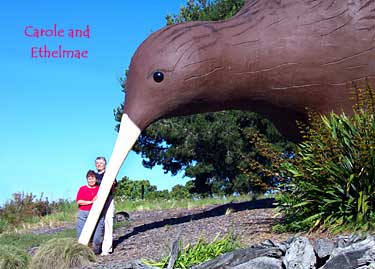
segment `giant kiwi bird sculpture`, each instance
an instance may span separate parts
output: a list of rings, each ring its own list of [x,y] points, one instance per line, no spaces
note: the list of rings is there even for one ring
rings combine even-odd
[[[272,121],[281,132],[294,141],[298,138],[296,120],[305,121],[307,108],[320,113],[352,112],[351,83],[362,87],[366,80],[373,82],[375,74],[375,0],[248,0],[238,14],[228,20],[216,22],[192,22],[168,26],[152,34],[142,43],[133,56],[126,82],[126,96],[123,116],[118,137],[97,200],[92,209],[79,241],[87,244],[113,181],[132,146],[143,129],[156,120],[167,117],[228,109],[244,109],[259,112]]]

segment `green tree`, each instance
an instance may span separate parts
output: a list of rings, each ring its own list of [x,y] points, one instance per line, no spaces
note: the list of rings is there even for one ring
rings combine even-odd
[[[262,157],[256,151],[256,147],[249,145],[248,132],[255,129],[271,144],[278,143],[283,151],[287,145],[287,141],[278,133],[270,122],[251,112],[233,111],[223,111],[221,112],[211,113],[161,120],[153,124],[143,131],[133,149],[143,157],[143,165],[149,169],[157,165],[161,165],[166,173],[170,172],[175,175],[182,170],[186,171],[184,175],[194,179],[194,185],[188,187],[189,193],[198,193],[203,195],[222,194],[231,194],[236,191],[242,193],[252,191],[264,191],[271,181],[269,177],[261,176],[261,170],[249,172],[251,170],[249,166],[251,162]],[[200,0],[188,0],[186,6],[182,7],[179,14],[166,16],[167,25],[197,20],[210,20],[215,21],[232,17],[243,5],[245,1],[227,0],[208,1]],[[255,184],[253,178],[258,176],[263,180],[269,181],[260,187]],[[115,111],[115,118],[119,122],[123,109],[123,103]],[[267,161],[271,162],[271,158],[264,158],[264,162],[258,162],[264,165],[270,165]],[[237,181],[242,183],[236,185]]]
[[[188,188],[186,186],[180,185],[179,184],[174,186],[169,194],[170,198],[173,199],[177,200],[182,199],[191,198],[191,195]]]
[[[214,21],[223,20],[231,17],[236,14],[239,10],[244,4],[245,0],[217,0],[213,1],[201,0],[188,0],[185,7],[181,7],[179,14],[169,15],[166,16],[167,24],[168,25],[185,22],[201,20],[202,21]]]
[[[148,180],[131,180],[127,177],[125,176],[118,182],[116,190],[116,196],[120,199],[134,200],[143,198],[142,197],[142,188],[143,190],[143,194],[145,199],[146,199],[150,196],[154,194],[153,193],[157,191],[157,187],[153,185],[152,186]]]

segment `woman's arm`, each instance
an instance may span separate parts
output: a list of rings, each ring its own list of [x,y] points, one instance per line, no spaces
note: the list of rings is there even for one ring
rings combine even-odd
[[[89,205],[94,203],[94,202],[97,198],[97,196],[96,196],[91,200],[77,200],[77,202],[78,206],[83,205]]]
[[[80,200],[78,200],[77,203],[78,206],[84,205],[88,205],[93,204],[94,201]]]

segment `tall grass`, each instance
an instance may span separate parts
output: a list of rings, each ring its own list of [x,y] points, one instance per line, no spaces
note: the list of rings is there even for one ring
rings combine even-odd
[[[77,268],[90,263],[96,261],[95,255],[89,247],[79,243],[76,239],[68,238],[59,238],[61,239],[54,238],[41,245],[37,252],[33,257],[30,265],[30,269],[49,269],[53,268],[56,269]]]
[[[22,229],[29,229],[40,226],[52,226],[60,224],[62,222],[70,222],[74,221],[76,210],[77,212],[77,207],[74,202],[62,199],[56,201],[50,202],[47,197],[43,197],[42,193],[39,198],[31,193],[18,192],[13,194],[13,198],[7,201],[4,205],[0,207],[0,233],[8,231],[12,231]]]
[[[55,224],[69,222],[74,222],[78,208],[76,202],[74,201],[68,201],[66,200],[62,202],[58,204],[58,205],[52,213],[41,218],[40,220],[42,223],[49,224]]]
[[[37,247],[51,239],[56,238],[76,238],[76,233],[75,229],[67,229],[60,232],[55,233],[51,234],[45,234],[23,233],[19,233],[13,232],[0,234],[0,245],[8,245],[13,246],[26,251],[33,247]]]
[[[252,199],[255,197],[246,195],[236,196],[222,197],[212,198],[190,199],[185,199],[175,200],[171,199],[167,200],[162,199],[158,200],[138,200],[126,201],[116,200],[116,210],[129,212],[151,210],[160,210],[180,208],[188,208],[186,209],[197,208],[212,205],[217,205],[224,204],[230,202],[236,202],[247,201]]]
[[[0,244],[0,268],[3,269],[23,269],[28,268],[29,263],[30,261],[30,257],[26,252],[26,251],[20,249],[20,248],[10,245],[4,245]]]

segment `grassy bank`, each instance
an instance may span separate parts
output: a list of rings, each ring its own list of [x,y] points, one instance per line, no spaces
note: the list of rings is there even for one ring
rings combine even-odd
[[[116,211],[124,211],[129,212],[151,210],[160,210],[180,208],[188,208],[186,209],[197,208],[212,205],[218,205],[227,203],[232,202],[236,202],[247,201],[253,199],[253,197],[247,196],[237,196],[223,197],[213,198],[191,199],[169,200],[140,200],[126,201],[116,200]]]
[[[75,223],[76,220],[77,206],[75,202],[66,200],[54,205],[52,211],[43,216],[34,215],[29,212],[35,212],[33,206],[40,205],[31,203],[27,204],[21,201],[15,202],[9,206],[2,207],[0,227],[0,234],[12,232],[23,232],[39,228],[49,228],[63,226],[68,223]],[[218,205],[230,202],[237,202],[250,200],[254,197],[246,196],[231,196],[229,197],[208,198],[198,199],[191,199],[169,200],[162,199],[158,200],[124,200],[116,199],[116,211],[125,211],[130,213],[135,211],[158,210],[185,208],[189,209],[211,205]]]
[[[67,237],[72,238],[76,238],[76,233],[75,229],[66,229],[66,230],[59,232],[51,234],[43,234],[25,233],[13,232],[0,234],[0,245],[11,245],[26,251],[33,247],[37,247],[43,243],[53,238],[65,238]]]
[[[59,232],[52,232],[51,227],[69,224],[74,224],[77,211],[77,207],[74,202],[67,201],[59,206],[60,210],[39,218],[35,216],[29,219],[29,222],[21,223],[16,227],[12,226],[8,226],[6,230],[0,234],[0,245],[10,248],[15,247],[24,253],[28,258],[30,253],[35,251],[33,248],[40,246],[51,239],[60,238],[76,238],[76,232],[74,228],[67,229],[65,228],[62,229],[58,228]],[[193,199],[171,200],[158,200],[116,201],[116,211],[125,211],[131,213],[135,211],[158,210],[185,208],[189,209],[211,205],[219,205],[231,202],[249,201],[253,197],[245,196],[239,197],[217,198]],[[210,245],[199,248],[208,248],[212,245]],[[195,260],[195,254],[193,253],[193,260]],[[129,223],[124,224],[129,226]]]

